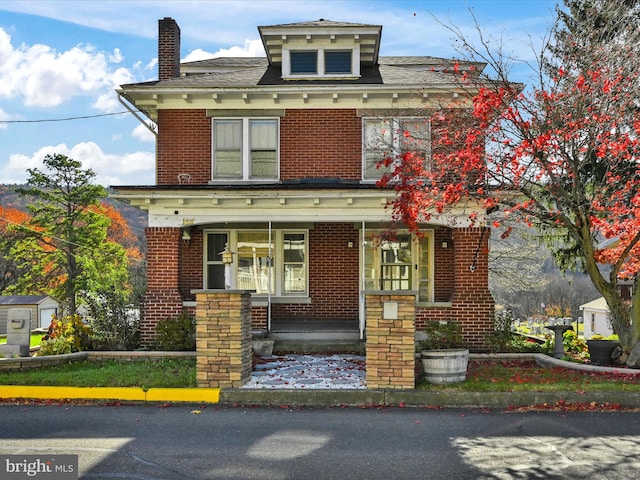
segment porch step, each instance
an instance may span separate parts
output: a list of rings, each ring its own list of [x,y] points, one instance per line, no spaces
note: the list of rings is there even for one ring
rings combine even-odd
[[[306,353],[310,354],[325,353],[355,353],[364,354],[366,349],[364,341],[354,340],[355,341],[341,340],[335,340],[331,341],[323,340],[302,340],[292,339],[288,340],[282,339],[276,339],[273,350],[274,354],[291,353]]]

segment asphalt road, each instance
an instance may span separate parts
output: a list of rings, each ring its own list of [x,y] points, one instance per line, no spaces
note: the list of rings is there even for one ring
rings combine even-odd
[[[402,408],[251,408],[189,405],[159,406],[0,405],[0,454],[78,454],[80,478],[150,480],[231,479],[291,480],[350,479],[580,479],[603,478],[640,479],[640,414],[628,412],[550,412],[506,413],[498,411]]]

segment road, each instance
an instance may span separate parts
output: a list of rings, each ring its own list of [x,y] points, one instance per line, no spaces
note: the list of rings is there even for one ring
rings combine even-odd
[[[185,405],[160,406],[0,405],[0,454],[78,454],[81,479],[177,480],[210,479],[312,480],[331,479],[535,479],[640,478],[640,415],[629,412],[546,412],[508,413],[497,411],[396,408],[255,408]]]

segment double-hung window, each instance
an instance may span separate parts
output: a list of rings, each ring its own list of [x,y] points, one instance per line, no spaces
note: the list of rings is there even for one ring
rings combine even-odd
[[[225,268],[220,253],[228,246],[233,253],[233,262],[228,269],[231,288],[254,291],[257,295],[268,295],[298,297],[305,297],[308,293],[308,232],[299,230],[275,230],[271,231],[267,230],[234,230],[222,232],[208,231],[205,237],[205,265],[206,271],[204,288],[213,289],[225,288]]]
[[[403,117],[399,118],[363,118],[363,180],[377,180],[385,173],[391,173],[396,163],[400,161],[403,154],[410,152],[423,158],[426,163],[430,157],[430,126],[428,118],[412,117]],[[390,162],[386,166],[380,163],[389,158]]]
[[[213,122],[213,180],[236,180],[240,181],[273,180],[278,178],[279,139],[278,130],[279,123],[277,119],[265,118],[237,118],[227,119],[215,118]]]

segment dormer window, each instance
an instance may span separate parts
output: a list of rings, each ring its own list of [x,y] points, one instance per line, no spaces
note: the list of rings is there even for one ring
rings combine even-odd
[[[318,52],[315,50],[311,50],[307,51],[290,51],[291,73],[293,75],[316,75],[318,72],[317,63]]]
[[[352,53],[350,50],[344,51],[339,51],[325,50],[325,74],[352,74]]]
[[[286,79],[311,79],[334,78],[356,78],[360,76],[360,53],[358,48],[348,49],[338,49],[333,48],[298,49],[283,50],[282,77]]]

